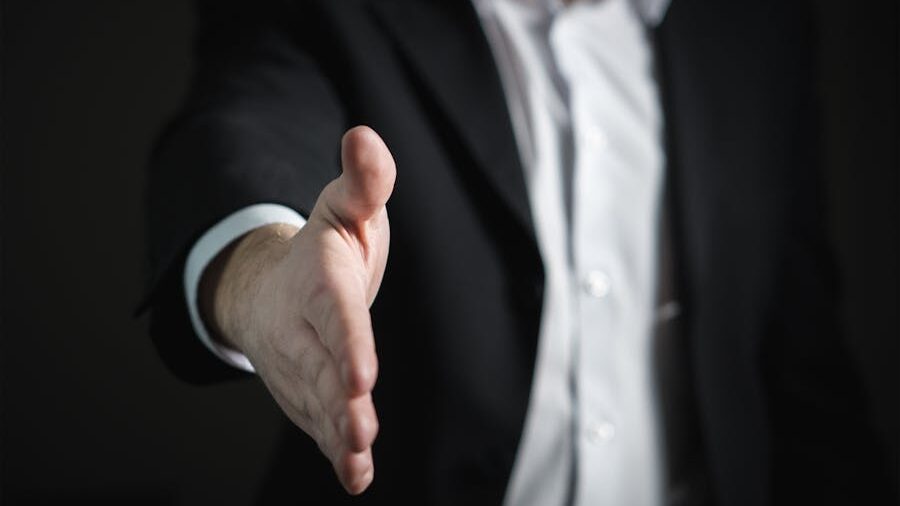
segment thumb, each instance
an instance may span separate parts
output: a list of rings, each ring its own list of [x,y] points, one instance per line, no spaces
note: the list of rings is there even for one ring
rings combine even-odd
[[[360,225],[372,218],[383,208],[392,192],[396,176],[395,162],[385,143],[375,131],[365,126],[358,126],[347,131],[342,138],[341,156],[343,172],[335,182],[334,189],[327,198],[327,204],[345,224]]]

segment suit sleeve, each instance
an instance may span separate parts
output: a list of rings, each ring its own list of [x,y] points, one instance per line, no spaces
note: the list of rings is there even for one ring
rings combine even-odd
[[[183,274],[187,254],[202,234],[220,220],[240,209],[259,203],[280,204],[307,216],[322,188],[339,173],[339,142],[346,125],[336,90],[309,49],[313,42],[306,28],[310,21],[286,2],[201,1],[196,4],[195,68],[187,98],[180,113],[160,137],[150,162],[148,195],[150,280],[142,310],[150,311],[150,334],[160,355],[175,375],[192,382],[211,382],[245,374],[223,363],[206,349],[192,330],[183,287]]]

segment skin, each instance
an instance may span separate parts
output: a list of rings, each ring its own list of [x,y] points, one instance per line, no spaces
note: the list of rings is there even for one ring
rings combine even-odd
[[[200,288],[200,305],[205,320],[221,342],[245,354],[280,407],[293,423],[316,441],[323,454],[331,461],[338,479],[350,495],[362,493],[375,478],[371,448],[378,431],[378,422],[371,395],[376,380],[378,367],[369,309],[381,284],[389,248],[389,224],[385,205],[393,189],[396,173],[394,161],[382,139],[369,127],[356,127],[346,132],[342,140],[342,175],[327,185],[320,195],[306,225],[301,229],[280,223],[251,231],[221,252],[205,271]]]

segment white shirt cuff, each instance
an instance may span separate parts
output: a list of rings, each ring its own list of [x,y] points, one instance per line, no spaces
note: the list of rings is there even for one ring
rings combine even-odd
[[[211,339],[210,335],[200,316],[197,299],[200,279],[206,267],[215,257],[221,251],[232,242],[247,233],[262,226],[278,223],[283,223],[303,227],[307,221],[293,209],[277,204],[257,204],[240,209],[225,218],[206,231],[194,245],[188,255],[184,270],[184,289],[190,317],[195,332],[203,344],[215,355],[230,365],[248,372],[255,372],[253,367],[246,356]]]

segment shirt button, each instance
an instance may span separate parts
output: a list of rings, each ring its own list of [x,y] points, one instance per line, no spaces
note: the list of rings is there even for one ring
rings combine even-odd
[[[588,423],[585,434],[585,436],[590,443],[596,445],[605,444],[611,441],[615,436],[615,426],[609,421],[597,421]]]
[[[598,150],[602,150],[606,149],[609,143],[607,135],[601,128],[594,126],[589,126],[585,135],[588,145],[592,148]]]
[[[591,296],[597,298],[604,298],[611,292],[611,282],[609,277],[604,271],[592,271],[587,274],[584,283],[584,290]]]

